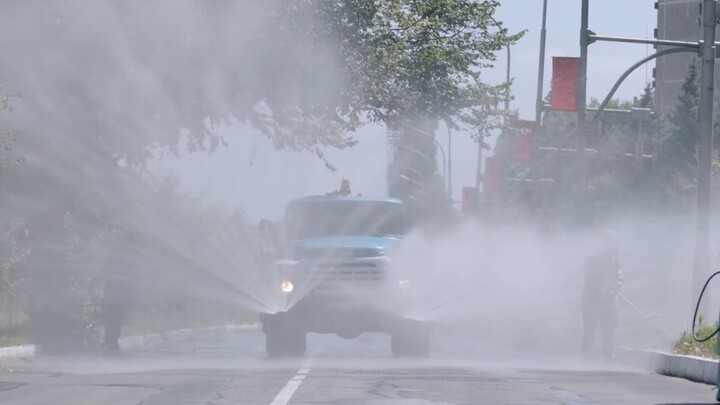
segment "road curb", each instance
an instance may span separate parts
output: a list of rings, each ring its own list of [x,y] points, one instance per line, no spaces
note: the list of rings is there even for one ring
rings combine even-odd
[[[669,376],[684,378],[696,382],[715,385],[717,381],[718,371],[718,360],[692,356],[679,355],[656,351],[623,348],[618,350],[618,358],[623,362],[638,367]]]
[[[163,333],[133,336],[124,337],[119,340],[120,347],[123,349],[128,349],[139,348],[174,341],[181,341],[206,334],[210,335],[243,330],[255,330],[259,329],[259,324],[229,324],[193,329],[181,329]],[[40,347],[36,345],[20,345],[0,348],[0,359],[7,359],[30,358],[35,357],[40,350]]]
[[[21,345],[19,346],[12,346],[0,348],[0,359],[9,359],[26,358],[30,358],[35,356],[37,351],[37,345]]]
[[[132,336],[119,339],[120,349],[128,349],[139,348],[159,344],[166,342],[173,342],[185,340],[198,336],[224,333],[242,330],[255,330],[259,329],[259,324],[230,324],[192,329],[182,329],[156,334],[152,334],[136,336]]]
[[[209,326],[204,328],[190,329],[180,329],[163,333],[154,333],[147,335],[122,337],[119,341],[121,349],[135,349],[167,342],[176,342],[204,335],[211,335],[221,333],[232,332],[242,330],[256,330],[260,328],[260,324],[239,325],[232,324],[226,325]]]

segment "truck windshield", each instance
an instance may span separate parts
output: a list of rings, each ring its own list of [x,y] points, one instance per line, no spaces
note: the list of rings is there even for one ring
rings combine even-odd
[[[286,217],[290,239],[298,239],[329,236],[373,236],[402,235],[405,227],[405,218],[403,206],[395,202],[371,201],[334,201],[303,201],[292,203],[288,206]]]

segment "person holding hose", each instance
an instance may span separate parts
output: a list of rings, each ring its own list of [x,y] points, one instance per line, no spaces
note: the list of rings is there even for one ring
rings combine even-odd
[[[138,254],[138,238],[132,230],[124,229],[114,242],[104,264],[102,271],[103,286],[102,311],[102,321],[104,328],[104,337],[102,345],[105,354],[115,355],[120,353],[119,340],[128,312],[134,307],[136,301],[139,275],[137,268],[140,258]]]
[[[618,322],[618,303],[617,299],[623,280],[622,273],[620,267],[617,237],[613,231],[606,230],[600,233],[598,250],[587,259],[584,266],[585,282],[582,297],[582,312],[584,329],[582,347],[585,356],[589,356],[592,350],[595,336],[599,330],[602,337],[602,354],[609,359],[613,358],[615,332]]]

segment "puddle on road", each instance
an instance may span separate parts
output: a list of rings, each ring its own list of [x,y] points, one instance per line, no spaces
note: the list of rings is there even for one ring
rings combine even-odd
[[[373,399],[371,400],[350,400],[344,401],[334,402],[334,404],[341,405],[452,405],[454,404],[418,399]]]
[[[387,381],[378,381],[367,393],[381,398],[373,399],[361,399],[337,401],[332,403],[342,405],[451,405],[453,404],[421,399],[413,399],[407,397],[408,390],[403,389]]]
[[[14,382],[8,382],[0,381],[0,392],[13,390],[23,386],[27,384],[26,383]]]
[[[574,392],[563,389],[558,387],[554,387],[549,390],[554,398],[561,400],[563,405],[581,405],[590,404],[595,402],[588,398]]]

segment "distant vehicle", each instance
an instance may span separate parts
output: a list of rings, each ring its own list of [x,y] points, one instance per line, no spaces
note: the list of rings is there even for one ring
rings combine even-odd
[[[426,323],[401,317],[393,310],[389,295],[409,287],[409,282],[389,275],[389,252],[400,243],[407,226],[405,207],[402,201],[390,198],[372,198],[350,195],[349,183],[344,180],[340,190],[326,195],[302,198],[288,203],[284,222],[285,252],[276,263],[283,278],[277,287],[292,305],[286,312],[260,315],[269,356],[303,355],[306,350],[306,334],[310,332],[336,334],[343,338],[352,339],[365,332],[382,332],[391,334],[391,347],[393,354],[404,356],[426,355],[430,349],[429,327]]]

